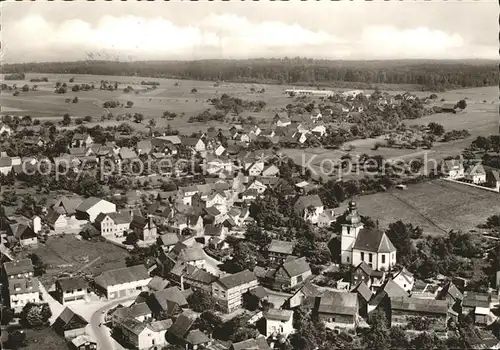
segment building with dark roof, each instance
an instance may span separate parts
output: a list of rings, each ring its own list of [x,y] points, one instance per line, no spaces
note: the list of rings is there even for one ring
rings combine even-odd
[[[95,283],[98,287],[109,300],[114,299],[137,295],[147,290],[147,286],[151,280],[148,271],[144,265],[134,265],[136,266],[127,267],[113,270],[105,271],[95,278]]]
[[[81,316],[77,314],[69,308],[67,306],[58,317],[55,321],[52,326],[54,330],[58,333],[62,335],[66,338],[71,338],[86,334],[85,333],[85,328],[89,323]]]
[[[307,280],[312,274],[310,266],[304,257],[300,258],[293,257],[291,256],[276,269],[275,268],[275,272],[270,275],[272,282],[273,287],[278,289],[287,290],[293,288]]]
[[[327,290],[320,297],[316,297],[313,302],[313,313],[316,313],[320,320],[324,322],[326,327],[331,328],[356,328],[359,308],[358,301],[358,297],[356,293],[343,292]]]
[[[395,297],[390,299],[391,307],[391,326],[407,326],[410,317],[414,317],[432,319],[433,321],[433,328],[437,330],[445,330],[449,306],[447,300],[439,300],[425,299],[406,297]]]
[[[17,313],[21,312],[24,306],[29,303],[36,303],[41,300],[41,296],[39,292],[39,281],[35,278],[26,278],[13,278],[9,279],[8,284],[9,306]]]
[[[8,279],[17,278],[30,278],[34,276],[34,267],[32,263],[31,259],[26,258],[26,259],[15,260],[10,262],[6,262],[3,264],[3,268],[5,275]]]
[[[174,286],[152,293],[147,299],[147,303],[155,316],[157,317],[161,315],[167,315],[171,316],[178,313],[182,312],[182,308],[187,306],[188,302],[178,287]]]
[[[241,307],[242,303],[242,295],[248,291],[258,286],[258,282],[257,278],[253,272],[248,270],[245,270],[238,273],[225,276],[212,283],[212,295],[220,307],[224,312],[229,313]]]
[[[268,248],[269,259],[271,265],[278,265],[284,262],[288,257],[292,255],[295,245],[293,242],[279,240],[273,239],[270,244]]]
[[[83,277],[79,276],[74,276],[72,277],[64,277],[57,279],[55,283],[56,291],[56,297],[59,302],[64,305],[74,301],[85,300],[88,293],[88,287],[87,283]]]

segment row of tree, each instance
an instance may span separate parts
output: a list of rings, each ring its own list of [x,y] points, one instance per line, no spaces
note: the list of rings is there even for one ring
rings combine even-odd
[[[304,58],[286,58],[282,59],[218,60],[184,61],[119,62],[103,61],[65,62],[13,64],[3,66],[6,73],[36,72],[131,76],[135,75],[159,78],[174,78],[219,81],[242,81],[258,83],[275,83],[290,84],[305,83],[313,85],[338,81],[371,84],[410,84],[423,86],[430,89],[498,85],[498,68],[495,62],[487,61],[458,62],[414,60],[390,61],[345,61],[315,60]]]

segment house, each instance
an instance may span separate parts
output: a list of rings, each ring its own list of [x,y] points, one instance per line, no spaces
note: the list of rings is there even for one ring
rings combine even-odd
[[[12,278],[8,280],[9,304],[10,308],[14,310],[17,313],[21,312],[24,306],[29,303],[36,303],[41,301],[41,295],[39,289],[39,281],[35,278]]]
[[[300,288],[296,290],[288,300],[286,300],[283,307],[294,309],[293,308],[300,306],[304,304],[306,300],[310,300],[310,298],[314,298],[322,295],[324,293],[319,290],[318,286],[309,281],[300,286]]]
[[[15,223],[8,226],[6,232],[7,230],[7,237],[11,237],[22,246],[33,246],[38,244],[38,238],[32,227],[22,223]]]
[[[358,312],[359,308],[358,303],[358,297],[356,293],[342,292],[328,290],[321,296],[313,299],[313,313],[316,314],[319,319],[324,322],[326,327],[332,329],[338,328],[351,329],[355,328],[358,323]]]
[[[44,218],[44,222],[53,230],[55,234],[74,233],[79,233],[83,225],[87,224],[87,220],[79,220],[74,216],[68,216],[55,210],[52,208],[50,208]]]
[[[159,237],[159,243],[164,251],[168,252],[172,250],[177,243],[181,241],[181,237],[179,234],[175,233],[167,233],[160,236]]]
[[[488,321],[488,317],[490,312],[491,297],[492,296],[488,293],[465,292],[464,297],[462,301],[462,315],[472,315],[476,324],[481,325],[486,325]]]
[[[281,266],[277,268],[275,273],[271,277],[274,288],[284,289],[286,290],[292,288],[305,281],[309,278],[312,274],[310,266],[307,262],[305,257],[299,258],[295,258],[291,257],[291,258],[284,262]]]
[[[153,146],[151,140],[142,140],[137,143],[136,148],[138,155],[147,155],[151,153],[153,148]]]
[[[253,163],[249,163],[245,164],[245,169],[249,176],[260,176],[262,172],[264,169],[264,162],[260,161],[257,161]]]
[[[95,283],[98,289],[105,295],[108,300],[121,298],[138,295],[141,292],[147,290],[147,286],[151,280],[148,272],[144,265],[137,265],[129,267],[123,268],[103,272],[95,278]]]
[[[390,312],[390,303],[393,298],[404,297],[408,297],[408,293],[398,285],[390,278],[389,277],[380,288],[379,286],[377,293],[369,302],[367,307],[367,311],[369,315],[378,308],[386,312]]]
[[[87,296],[88,291],[88,287],[87,283],[83,277],[79,276],[74,276],[72,277],[62,277],[57,279],[55,283],[56,293],[56,299],[63,305],[76,301],[85,300]]]
[[[316,108],[311,111],[310,119],[314,122],[315,122],[319,121],[322,117],[322,115],[319,109]]]
[[[355,293],[358,295],[358,299],[359,313],[362,317],[366,317],[368,313],[368,304],[371,299],[373,295],[373,294],[369,287],[363,282],[359,282],[355,287],[351,289],[350,293]]]
[[[73,148],[82,147],[87,148],[92,146],[94,142],[93,138],[87,133],[75,133],[72,138],[71,143],[71,147]]]
[[[125,212],[117,212],[115,213],[100,213],[96,218],[95,222],[96,226],[100,229],[100,232],[103,237],[123,237],[126,231],[130,228],[130,224],[132,220],[131,215]]]
[[[324,211],[324,207],[322,201],[318,195],[310,195],[306,196],[302,196],[298,198],[294,205],[294,209],[297,214],[298,215],[304,218],[304,220],[309,222],[313,224],[317,224],[318,222],[319,215]]]
[[[479,163],[468,169],[465,173],[465,179],[475,184],[482,184],[486,182],[486,172],[483,166]]]
[[[319,215],[317,225],[318,223],[318,227],[326,227],[330,226],[333,222],[335,222],[337,217],[335,213],[334,209],[326,209]]]
[[[275,123],[277,127],[285,127],[290,125],[291,124],[291,120],[288,116],[284,115],[279,116],[279,114],[277,119],[275,116]]]
[[[94,224],[95,220],[100,213],[112,213],[116,212],[116,205],[108,201],[95,197],[90,197],[83,200],[75,209],[75,214],[78,219],[83,220],[87,220]]]
[[[31,259],[26,258],[26,259],[15,260],[10,262],[4,262],[3,267],[4,273],[7,280],[14,279],[19,279],[24,278],[29,279],[34,276],[34,267],[32,263]]]
[[[118,327],[121,329],[124,340],[133,346],[138,349],[150,349],[156,346],[160,347],[166,344],[166,333],[170,324],[171,326],[171,320],[159,321],[163,323],[156,323],[148,324],[138,321],[131,317],[127,317],[119,323]]]
[[[412,291],[415,281],[414,275],[410,273],[407,269],[403,267],[400,271],[393,275],[392,280],[402,288],[409,293]]]
[[[374,289],[382,285],[385,276],[385,272],[373,270],[366,262],[362,262],[357,266],[355,268],[351,274],[351,285],[357,285],[362,282],[366,284],[369,288]]]
[[[500,191],[500,172],[495,170],[491,170],[487,172],[486,177],[486,181],[489,187],[495,188],[498,191]]]
[[[135,151],[132,149],[128,147],[122,147],[119,151],[118,155],[120,160],[123,161],[130,161],[134,159],[137,159],[138,157]]]
[[[202,139],[198,138],[186,137],[182,137],[181,139],[182,145],[186,146],[189,150],[190,148],[192,152],[203,152],[206,150],[206,146]]]
[[[441,168],[441,172],[446,176],[452,179],[464,178],[465,174],[465,169],[462,161],[457,159],[451,159],[453,160],[448,160],[444,162]]]
[[[77,314],[69,308],[67,306],[61,313],[52,325],[52,328],[59,334],[63,336],[68,339],[74,338],[81,335],[85,335],[85,329],[88,323],[83,317]]]
[[[454,305],[456,303],[461,303],[464,297],[462,292],[457,288],[455,284],[450,281],[441,289],[438,292],[436,299],[441,300],[446,300],[450,306]]]
[[[12,161],[10,157],[0,157],[0,173],[4,175],[8,175],[12,170],[12,165],[13,167]]]
[[[79,335],[71,340],[70,344],[72,349],[79,350],[97,350],[97,344],[92,338],[87,335]]]
[[[185,311],[177,317],[175,321],[172,325],[168,330],[168,334],[179,340],[184,341],[195,321],[197,315],[194,315]]]
[[[357,210],[356,202],[352,201],[349,205],[349,212],[342,227],[341,240],[341,259],[342,263],[349,264],[356,266],[363,262],[367,262],[368,265],[375,270],[390,270],[396,263],[396,249],[385,233],[378,230],[365,229]]]
[[[189,289],[190,288],[193,290],[197,289],[205,291],[211,293],[211,287],[212,283],[216,281],[217,277],[208,272],[190,264],[179,263],[174,266],[170,272],[170,276],[173,282],[179,285],[181,290]]]
[[[159,291],[165,289],[169,285],[169,281],[159,276],[153,276],[152,280],[150,282],[147,287],[150,292],[154,292]]]
[[[157,227],[152,217],[148,217],[146,218],[138,215],[134,215],[130,224],[130,229],[137,235],[139,239],[145,242],[152,242],[156,241],[157,237]]]
[[[52,209],[58,213],[62,214],[67,217],[72,217],[76,215],[76,208],[82,203],[82,199],[78,197],[62,197],[62,198],[58,200],[52,205]]]
[[[6,136],[4,135],[11,136],[12,132],[13,132],[12,128],[8,125],[6,124],[0,123],[0,136]]]
[[[279,168],[276,166],[272,164],[263,168],[262,175],[264,177],[275,177],[279,175]]]
[[[391,299],[391,315],[390,326],[399,326],[408,327],[408,322],[410,317],[414,317],[430,319],[434,320],[433,328],[441,330],[445,330],[447,326],[448,312],[448,303],[444,300],[435,300],[405,297],[396,297]]]
[[[192,330],[186,335],[185,340],[188,349],[204,349],[206,345],[207,345],[212,341],[209,337],[199,330],[195,329],[196,330]]]
[[[246,292],[258,286],[258,282],[254,273],[248,270],[244,270],[235,274],[227,275],[212,283],[212,295],[224,313],[230,313],[240,308],[242,304],[242,295]]]
[[[177,286],[173,286],[153,293],[147,298],[147,303],[153,314],[153,316],[157,318],[163,315],[171,316],[182,312],[182,308],[188,306],[188,303],[181,291]]]
[[[269,258],[271,264],[275,265],[279,265],[283,263],[288,257],[292,255],[295,245],[293,242],[284,241],[280,240],[273,239],[267,250],[268,250]]]
[[[284,310],[271,308],[263,313],[263,317],[265,322],[265,331],[264,335],[268,338],[271,337],[276,338],[280,336],[288,337],[294,330],[293,325],[293,310]]]
[[[164,262],[171,267],[178,263],[189,264],[197,267],[201,269],[205,268],[206,255],[201,246],[197,245],[193,246],[188,246],[183,243],[179,242],[174,247],[167,255],[167,260]]]
[[[265,336],[262,335],[254,339],[247,339],[247,340],[235,343],[232,343],[230,350],[269,350],[271,349],[265,337]]]

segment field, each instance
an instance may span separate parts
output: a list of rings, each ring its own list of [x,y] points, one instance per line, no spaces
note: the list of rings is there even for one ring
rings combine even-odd
[[[442,234],[450,230],[461,230],[465,232],[476,229],[478,225],[485,223],[487,217],[500,212],[500,194],[442,180],[436,180],[429,182],[411,185],[404,191],[395,189],[370,195],[361,196],[356,199],[360,213],[379,221],[380,227],[385,228],[391,223],[399,220],[423,227],[424,233],[429,235]]]
[[[45,244],[41,244],[35,249],[24,252],[26,254],[33,253],[39,256],[45,265],[47,264],[47,273],[42,276],[42,281],[45,286],[50,286],[53,282],[52,278],[63,272],[68,273],[73,273],[80,271],[94,275],[101,273],[102,271],[125,267],[125,257],[129,255],[126,250],[106,242],[92,242],[78,239],[72,235],[66,235],[62,236],[53,236],[49,238]]]
[[[117,125],[116,120],[100,122],[100,117],[110,111],[115,115],[126,113],[142,113],[147,119],[141,124],[135,124],[136,129],[146,131],[148,118],[155,118],[159,127],[168,124],[184,133],[204,129],[210,126],[228,128],[230,124],[222,124],[217,122],[188,124],[186,119],[212,107],[206,100],[220,95],[224,93],[247,100],[264,100],[267,104],[266,108],[258,113],[242,111],[241,116],[253,116],[264,125],[269,124],[275,113],[293,101],[284,94],[284,90],[293,86],[240,83],[221,83],[218,87],[214,82],[133,77],[52,74],[27,74],[25,81],[7,81],[9,85],[38,85],[38,91],[21,92],[19,96],[13,96],[11,92],[1,92],[1,114],[14,113],[18,115],[29,115],[33,118],[60,120],[66,112],[75,117],[93,116],[94,122],[87,125]],[[449,91],[438,94],[439,99],[443,98],[448,101],[456,101],[467,96],[468,104],[467,112],[459,115],[440,114],[409,122],[407,124],[426,124],[431,121],[442,122],[446,129],[467,128],[474,135],[494,132],[498,126],[497,105],[490,102],[497,101],[498,88],[493,87]],[[156,90],[145,91],[137,93],[124,93],[123,89],[128,86],[139,87],[142,80],[152,80],[160,83]],[[102,107],[103,101],[118,100],[124,103],[129,100],[134,103],[133,108],[115,108],[108,110]],[[102,91],[98,89],[101,80],[116,81],[120,84],[118,91]],[[83,83],[93,84],[98,88],[92,91],[71,92],[71,85]],[[53,89],[57,81],[68,83],[67,94],[54,94]],[[169,121],[160,118],[166,110],[177,113],[179,117]],[[44,76],[49,78],[49,83],[30,83],[29,79]],[[378,140],[362,140],[368,150]],[[65,100],[77,96],[79,103],[66,103]],[[429,96],[429,92],[412,92],[421,96]],[[265,93],[250,92],[251,87],[258,91],[265,88]],[[333,87],[325,87],[326,89],[341,90]],[[190,93],[193,88],[197,89],[197,93]],[[74,76],[74,83],[67,82]],[[393,95],[402,91],[390,91]],[[359,145],[362,151],[364,145]]]
[[[55,331],[50,328],[42,328],[40,329],[26,329],[26,347],[22,347],[22,349],[29,350],[46,350],[67,349],[68,345],[63,337],[59,336]]]

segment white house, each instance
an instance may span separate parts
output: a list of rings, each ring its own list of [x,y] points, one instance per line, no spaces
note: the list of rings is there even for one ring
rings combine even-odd
[[[342,225],[341,242],[341,262],[345,264],[350,264],[357,267],[361,262],[366,262],[373,270],[382,270],[380,269],[390,270],[396,263],[396,249],[385,233],[378,230],[365,229],[360,216],[357,211],[356,203],[352,201],[349,205],[349,213],[344,224]]]
[[[275,338],[281,335],[281,336],[288,337],[293,331],[293,310],[284,310],[272,308],[262,314],[265,321],[265,334],[266,338],[273,337]]]
[[[392,279],[398,285],[407,292],[409,293],[412,291],[415,281],[413,274],[412,274],[405,268],[403,268],[403,269],[394,275]]]
[[[465,174],[465,179],[475,184],[479,184],[486,183],[486,172],[483,166],[482,165],[478,163],[472,167],[467,170]]]
[[[249,176],[257,176],[261,175],[261,174],[264,169],[264,162],[260,161],[256,161],[258,162],[250,163],[246,163],[245,166],[245,170],[248,172]]]
[[[12,132],[13,132],[11,127],[7,125],[2,123],[1,125],[0,123],[0,136],[7,135],[7,136],[11,136]]]
[[[35,278],[15,278],[8,281],[10,307],[17,313],[21,312],[24,306],[29,303],[36,303],[40,301],[41,297],[39,291],[39,281]]]
[[[297,214],[303,217],[305,221],[308,221],[313,224],[317,224],[318,222],[319,216],[323,213],[324,209],[323,203],[318,195],[311,195],[307,196],[302,196],[295,202],[294,209]]]
[[[454,159],[455,160],[451,160],[445,161],[442,168],[442,172],[447,176],[452,179],[464,178],[465,174],[465,170],[462,162],[463,161]]]
[[[130,213],[100,213],[97,217],[95,221],[96,226],[100,229],[101,235],[105,237],[123,237],[125,232],[130,228],[130,224],[132,220]]]
[[[112,213],[116,212],[116,205],[110,202],[99,198],[94,197],[90,197],[83,200],[76,208],[76,215],[79,220],[85,219],[93,223],[97,217],[101,213]]]
[[[166,333],[168,329],[172,324],[172,320],[168,319],[147,324],[148,323],[141,322],[131,317],[127,317],[121,321],[118,326],[121,328],[123,335],[127,341],[139,349],[152,349],[156,346],[161,347],[167,343],[166,338]]]
[[[139,295],[143,291],[148,291],[147,286],[151,280],[148,271],[144,265],[137,265],[129,267],[106,271],[95,278],[95,282],[97,286],[105,295],[109,300]]]

